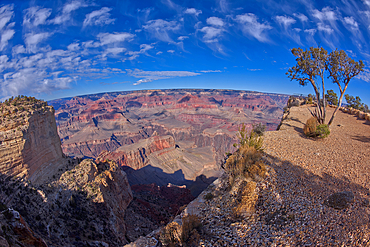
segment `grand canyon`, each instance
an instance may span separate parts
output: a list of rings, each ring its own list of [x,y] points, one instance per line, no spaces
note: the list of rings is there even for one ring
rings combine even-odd
[[[270,130],[276,130],[289,96],[248,91],[172,89],[168,90],[150,90],[106,93],[73,97],[45,102],[26,97],[17,97],[2,104],[1,141],[1,182],[2,207],[9,216],[2,224],[9,225],[9,229],[3,233],[7,236],[19,236],[42,246],[46,245],[59,246],[73,245],[100,246],[105,243],[115,247],[130,242],[166,224],[209,185],[222,174],[221,166],[226,152],[235,151],[236,133],[243,122],[251,129],[253,124],[262,123]],[[21,230],[10,226],[15,223],[24,224]],[[12,205],[17,211],[6,209],[6,205]],[[9,237],[9,242],[16,242],[18,237]],[[25,222],[32,225],[32,229]]]
[[[275,130],[280,121],[288,96],[284,95],[244,91],[222,90],[209,90],[173,89],[171,90],[151,90],[105,93],[55,100],[48,102],[54,107],[59,136],[62,142],[62,149],[65,154],[72,157],[91,158],[102,160],[108,159],[113,160],[123,167],[127,174],[131,185],[155,183],[160,186],[172,184],[189,186],[200,177],[217,177],[219,173],[219,163],[224,157],[225,152],[234,151],[233,145],[236,141],[236,132],[243,122],[250,128],[254,124],[261,123],[266,125],[268,130]],[[195,188],[194,195],[200,192]]]

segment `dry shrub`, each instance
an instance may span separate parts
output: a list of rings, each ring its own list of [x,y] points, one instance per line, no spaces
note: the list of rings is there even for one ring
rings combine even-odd
[[[195,246],[199,243],[200,235],[199,233],[202,225],[198,216],[194,215],[187,215],[182,218],[182,222],[181,226],[178,222],[174,221],[168,224],[162,231],[160,235],[160,239],[162,244],[168,246],[186,246],[186,242],[190,246]]]
[[[256,191],[256,182],[252,181],[251,181],[246,184],[246,185],[241,187],[241,191],[239,193],[241,197],[240,197],[239,201],[233,210],[235,215],[238,217],[241,216],[245,217],[248,216],[252,215],[255,211],[255,206],[257,202],[258,198],[258,194]]]
[[[309,137],[315,137],[316,135],[316,131],[318,124],[318,122],[316,118],[314,117],[312,117],[308,119],[305,125],[303,130],[305,135]]]
[[[199,239],[199,232],[202,226],[202,225],[198,216],[189,214],[189,215],[184,216],[182,219],[182,232],[181,236],[182,242],[185,242],[193,236],[196,232],[198,236]]]
[[[262,157],[262,153],[258,151],[253,147],[241,146],[235,153],[228,158],[225,164],[225,169],[234,180],[237,177],[243,176],[246,178],[258,179],[260,177],[264,177],[266,172],[266,168],[261,158]]]

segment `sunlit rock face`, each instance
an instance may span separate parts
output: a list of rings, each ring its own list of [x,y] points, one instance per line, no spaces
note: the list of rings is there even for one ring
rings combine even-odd
[[[177,90],[151,90],[118,92],[81,96],[48,102],[56,109],[55,115],[64,153],[71,156],[89,157],[101,159],[114,160],[123,167],[127,174],[130,184],[146,184],[155,183],[161,186],[171,182],[180,185],[189,185],[202,175],[208,177],[217,177],[219,173],[219,165],[225,153],[235,150],[233,145],[236,141],[235,133],[243,122],[251,129],[252,124],[261,123],[265,124],[268,130],[275,130],[280,121],[283,109],[288,99],[287,95],[272,94],[246,91],[220,90],[202,90],[181,89]],[[150,175],[157,174],[155,179]]]
[[[58,135],[54,114],[54,110],[52,106],[48,106],[45,102],[40,101],[33,98],[34,102],[31,102],[25,98],[13,99],[10,103],[2,103],[0,115],[1,119],[0,132],[0,173],[9,176],[21,176],[34,182],[42,179],[42,177],[46,177],[53,173],[52,169],[57,169],[65,162],[63,156],[60,139]]]

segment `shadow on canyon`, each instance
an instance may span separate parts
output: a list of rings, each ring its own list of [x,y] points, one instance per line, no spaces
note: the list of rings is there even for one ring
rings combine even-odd
[[[136,185],[155,184],[158,186],[166,186],[170,184],[178,186],[182,186],[184,185],[190,190],[192,195],[196,197],[214,181],[218,178],[216,177],[206,177],[204,174],[197,176],[195,180],[187,180],[182,170],[180,169],[171,174],[163,171],[163,169],[149,165],[146,166],[137,170],[127,166],[122,166],[122,169],[126,172],[130,186]]]

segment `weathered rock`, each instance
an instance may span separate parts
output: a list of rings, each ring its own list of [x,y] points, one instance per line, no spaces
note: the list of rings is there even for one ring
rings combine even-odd
[[[0,234],[0,246],[4,247],[13,246],[22,246],[29,247],[33,246],[38,247],[47,247],[45,241],[39,237],[33,232],[20,214],[16,211],[10,208],[9,208],[1,212],[0,217],[0,223],[1,227]]]
[[[351,205],[350,204],[354,202],[354,195],[352,192],[348,191],[343,191],[345,192],[338,192],[331,195],[325,200],[325,204],[330,207],[337,209],[342,209],[347,208]]]
[[[0,126],[0,173],[10,176],[21,176],[34,182],[40,182],[42,179],[52,175],[60,166],[65,163],[61,147],[61,143],[58,134],[54,114],[54,110],[52,106],[47,106],[45,101],[43,106],[35,107],[30,107],[13,113],[12,117],[8,116],[4,116],[4,110],[2,118],[7,118]]]

